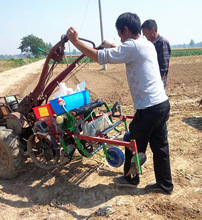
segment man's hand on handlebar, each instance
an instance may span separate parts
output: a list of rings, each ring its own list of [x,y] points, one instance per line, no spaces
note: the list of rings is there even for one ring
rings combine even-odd
[[[78,36],[78,32],[77,31],[74,27],[70,27],[67,31],[67,33],[66,34],[68,39],[73,43],[74,43],[79,40]]]
[[[116,46],[113,42],[112,40],[103,40],[99,47],[98,46],[99,49],[110,48],[116,47]]]

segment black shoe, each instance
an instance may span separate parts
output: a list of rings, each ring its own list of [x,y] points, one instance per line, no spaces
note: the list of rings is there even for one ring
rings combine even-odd
[[[128,176],[132,174],[132,175],[139,174],[139,169],[138,165],[134,160],[134,155],[131,160],[131,165],[129,170],[125,176]],[[145,154],[141,152],[137,154],[139,155],[138,156],[140,165],[141,166],[145,163],[147,158]]]
[[[159,184],[155,183],[156,184],[148,184],[145,188],[145,190],[152,191],[150,192],[162,193],[171,194],[172,192],[173,191],[168,191],[162,188]]]
[[[126,176],[122,176],[120,177],[116,177],[114,178],[114,182],[119,186],[124,186],[133,187],[137,187],[137,186],[139,183],[139,176],[134,176],[136,177],[132,178],[130,176],[124,177]]]

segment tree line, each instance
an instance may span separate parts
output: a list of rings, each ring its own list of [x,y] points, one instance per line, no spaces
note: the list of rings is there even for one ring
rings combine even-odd
[[[180,49],[183,48],[181,49],[191,48],[195,48],[202,47],[202,41],[198,43],[195,43],[193,39],[191,39],[189,44],[183,44],[171,45],[171,49]]]

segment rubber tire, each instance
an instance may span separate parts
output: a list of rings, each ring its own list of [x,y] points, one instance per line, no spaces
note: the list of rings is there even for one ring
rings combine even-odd
[[[5,165],[4,163],[4,165],[0,163],[0,178],[5,179],[11,179],[15,177],[21,173],[23,169],[24,163],[24,151],[20,146],[20,142],[18,138],[18,136],[14,135],[11,129],[7,129],[6,127],[1,126],[0,129],[0,161],[7,160],[7,164]],[[4,156],[4,160],[3,158]]]
[[[124,155],[123,153],[119,148],[115,147],[110,147],[107,151],[107,152],[111,157],[112,155],[112,160],[107,157],[106,158],[107,162],[112,166],[115,167],[119,167],[123,164],[124,160]]]
[[[33,152],[32,154],[32,141],[36,135],[35,134],[31,135],[28,139],[27,144],[27,150],[30,157],[35,164],[39,167],[46,170],[49,170],[53,168],[57,167],[57,163],[59,159],[59,155],[60,157],[58,150],[59,152],[59,146],[55,139],[50,135],[47,135],[48,139],[52,142],[54,146],[58,146],[55,148],[58,149],[56,156],[57,156],[57,160],[55,164],[45,165],[47,164],[41,164],[36,158],[34,154]],[[46,134],[42,135],[46,137]]]

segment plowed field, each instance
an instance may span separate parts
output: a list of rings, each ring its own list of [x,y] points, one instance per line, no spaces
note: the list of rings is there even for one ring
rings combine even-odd
[[[168,195],[153,193],[149,193],[144,190],[145,185],[155,181],[153,169],[152,155],[149,146],[147,152],[147,162],[143,165],[140,185],[135,189],[127,187],[118,187],[113,181],[113,177],[123,174],[123,167],[115,168],[107,165],[106,161],[102,157],[98,163],[94,160],[85,158],[77,160],[61,168],[55,169],[48,172],[37,167],[32,161],[28,159],[23,173],[16,178],[11,180],[0,180],[0,219],[12,220],[17,219],[35,220],[56,219],[87,219],[91,220],[106,219],[114,220],[151,219],[159,220],[172,219],[176,220],[189,219],[202,219],[202,106],[199,105],[202,98],[202,56],[196,56],[194,57],[186,57],[172,58],[171,61],[167,86],[166,91],[171,104],[171,111],[168,123],[171,164],[172,174],[174,186],[174,191],[172,195]],[[124,65],[108,65],[106,71],[102,70],[102,66],[94,63],[87,65],[68,80],[66,85],[75,89],[78,82],[87,80],[87,87],[90,91],[91,99],[103,99],[111,105],[118,100],[122,105],[124,114],[134,114],[132,102],[127,84]],[[30,69],[28,65],[20,69],[17,68],[12,70],[0,73],[1,79],[0,95],[18,94],[21,97],[25,96],[36,86],[42,66],[35,63]],[[57,69],[57,73],[61,72],[65,65],[58,65]]]

